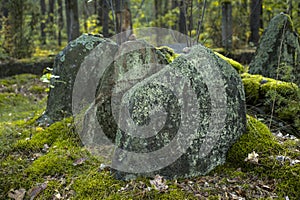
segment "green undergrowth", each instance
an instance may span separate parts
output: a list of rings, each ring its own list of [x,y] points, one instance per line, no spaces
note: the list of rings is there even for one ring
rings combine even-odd
[[[101,158],[97,158],[90,154],[81,144],[80,140],[75,132],[72,118],[67,118],[48,127],[39,127],[34,124],[34,119],[26,121],[18,121],[10,124],[9,132],[3,130],[8,130],[8,126],[1,130],[0,134],[12,137],[10,149],[6,149],[1,155],[1,160],[0,183],[5,183],[0,185],[0,200],[6,197],[10,190],[17,190],[23,187],[27,192],[27,198],[30,198],[30,192],[45,183],[46,186],[35,199],[50,199],[59,194],[72,199],[185,199],[196,199],[193,193],[184,190],[178,186],[177,181],[167,181],[168,190],[164,192],[157,191],[149,184],[149,179],[141,178],[132,182],[115,180],[108,170],[100,171]],[[224,183],[229,178],[236,178],[247,179],[250,177],[256,177],[262,180],[276,180],[276,186],[273,190],[281,197],[288,196],[291,198],[299,198],[300,186],[299,173],[300,175],[300,164],[290,166],[289,162],[283,163],[276,160],[276,156],[283,155],[295,159],[300,156],[299,150],[300,146],[299,141],[294,141],[288,140],[281,143],[273,136],[267,126],[255,118],[247,116],[247,132],[233,145],[228,154],[226,164],[215,169],[210,175],[217,174],[221,177],[224,176]],[[246,162],[244,159],[253,151],[257,152],[259,160],[258,163]],[[218,198],[218,193],[209,187],[206,192],[211,196],[210,199]],[[128,190],[121,190],[131,184],[134,186]],[[45,149],[45,144],[49,147]],[[82,163],[77,161],[82,159]],[[178,180],[186,182],[188,180]],[[249,187],[245,184],[244,188]]]
[[[46,95],[45,93],[46,85],[42,83],[36,75],[26,74],[18,75],[10,77],[4,79],[0,79],[0,122],[6,122],[13,121],[26,118],[32,118],[37,112],[45,107]]]

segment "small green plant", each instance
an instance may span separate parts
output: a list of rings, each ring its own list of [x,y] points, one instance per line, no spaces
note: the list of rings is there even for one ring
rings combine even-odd
[[[61,77],[56,75],[54,75],[50,73],[54,70],[53,69],[48,67],[47,69],[46,67],[46,73],[43,75],[42,76],[40,79],[43,83],[47,83],[49,87],[46,90],[46,92],[49,92],[50,88],[54,88],[54,85],[51,84],[51,80],[55,81],[53,82],[57,82],[66,83],[63,81],[57,80]]]

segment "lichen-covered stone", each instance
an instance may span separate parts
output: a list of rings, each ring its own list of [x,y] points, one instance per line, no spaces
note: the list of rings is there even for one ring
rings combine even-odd
[[[99,43],[104,42],[108,40],[96,35],[90,35],[84,34],[69,43],[67,47],[56,56],[55,62],[53,68],[52,74],[59,77],[51,79],[51,85],[53,86],[50,90],[48,98],[47,107],[45,112],[41,118],[38,121],[43,124],[50,124],[72,114],[72,94],[74,82],[76,78],[77,73],[84,59]]]
[[[117,178],[128,179],[138,176],[152,176],[159,174],[169,178],[190,177],[206,174],[219,165],[225,163],[226,153],[232,144],[244,133],[246,125],[245,97],[241,80],[239,75],[229,64],[201,45],[190,48],[190,53],[177,58],[170,65],[166,66],[156,73],[133,86],[124,93],[120,107],[119,121],[123,122],[123,127],[117,130],[116,141],[117,147],[112,162],[112,167]]]
[[[114,143],[117,130],[117,123],[113,114],[112,101],[113,89],[117,87],[121,88],[126,91],[133,85],[158,71],[168,63],[167,59],[161,52],[151,45],[149,45],[146,41],[140,40],[135,41],[129,41],[122,44],[114,56],[114,61],[105,71],[100,81],[96,96],[97,114],[97,119],[100,125],[106,136]],[[95,138],[94,143],[98,140],[102,140],[101,136],[99,139]],[[121,91],[121,95],[122,93],[125,91]],[[114,102],[115,105],[118,102]]]
[[[300,40],[293,27],[293,24],[290,17],[285,14],[279,14],[272,19],[269,24],[262,37],[257,50],[254,58],[251,62],[249,66],[249,73],[254,74],[260,74],[266,77],[277,79],[285,81],[297,83],[299,87],[300,83]]]

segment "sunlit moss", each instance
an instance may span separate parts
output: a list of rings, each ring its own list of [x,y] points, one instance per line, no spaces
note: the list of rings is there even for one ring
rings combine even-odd
[[[157,49],[161,51],[165,56],[168,62],[168,63],[172,63],[175,58],[179,56],[179,54],[176,54],[172,48],[165,46],[160,46],[162,47],[157,47]]]
[[[273,79],[264,77],[260,75],[252,75],[247,73],[243,73],[241,76],[244,85],[245,93],[247,101],[255,104],[258,99],[264,99],[267,97],[267,93],[268,93],[272,90],[276,91],[278,93],[287,97],[291,95],[295,95],[297,92],[298,88],[296,84],[287,82],[280,81]]]

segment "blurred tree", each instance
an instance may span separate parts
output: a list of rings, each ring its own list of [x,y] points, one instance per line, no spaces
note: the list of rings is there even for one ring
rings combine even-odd
[[[121,33],[118,38],[118,43],[121,43],[128,40],[128,38],[132,33],[132,21],[130,7],[130,1],[128,0],[116,0],[115,6],[116,8],[116,32],[117,34]]]
[[[232,10],[232,6],[231,2],[222,2],[222,43],[223,47],[227,50],[230,50],[232,47]]]
[[[1,3],[1,8],[0,19],[1,17],[0,30],[1,30],[3,25],[7,19],[8,17],[8,11],[7,6],[8,0],[2,0]]]
[[[78,1],[76,0],[65,0],[66,13],[67,25],[67,30],[68,40],[70,43],[70,41],[75,39],[80,36],[79,26],[80,28],[79,22],[78,3]]]
[[[55,0],[49,0],[49,5],[48,14],[47,25],[49,26],[47,26],[49,34],[50,37],[54,39],[56,38],[56,36],[54,28],[54,14],[55,4]]]
[[[26,21],[26,14],[31,13],[30,9],[32,5],[30,5],[28,0],[11,0],[7,2],[8,16],[8,22],[5,27],[3,46],[10,56],[16,58],[23,58],[31,56],[33,51],[32,28],[30,22]]]
[[[58,12],[58,45],[61,46],[62,44],[62,30],[64,26],[63,10],[63,4],[62,0],[57,0]]]
[[[105,37],[109,37],[109,6],[107,0],[101,0],[101,5],[102,15],[102,19],[103,35]]]
[[[263,27],[262,20],[262,0],[251,0],[250,7],[251,12],[250,13],[250,32],[251,30],[249,42],[251,42],[255,45],[257,46],[260,37],[259,33],[259,29]]]
[[[89,15],[88,12],[88,0],[84,0],[83,3],[83,16],[84,32],[86,32],[87,34],[88,30],[88,25],[87,23]],[[97,1],[95,0],[94,0],[95,2]]]
[[[97,25],[99,26],[103,26],[102,21],[103,23],[103,17],[104,13],[102,12],[105,12],[104,8],[104,4],[107,4],[106,0],[93,0],[95,1],[94,5],[95,13],[97,16]]]
[[[45,29],[46,27],[45,22],[46,6],[45,0],[40,0],[41,16],[40,30],[41,38],[41,42],[44,46],[46,43],[46,34]]]
[[[187,33],[186,24],[187,19],[186,18],[187,9],[186,5],[185,0],[179,0],[179,6],[180,10],[179,19],[179,32],[184,33],[182,34],[186,34]]]

